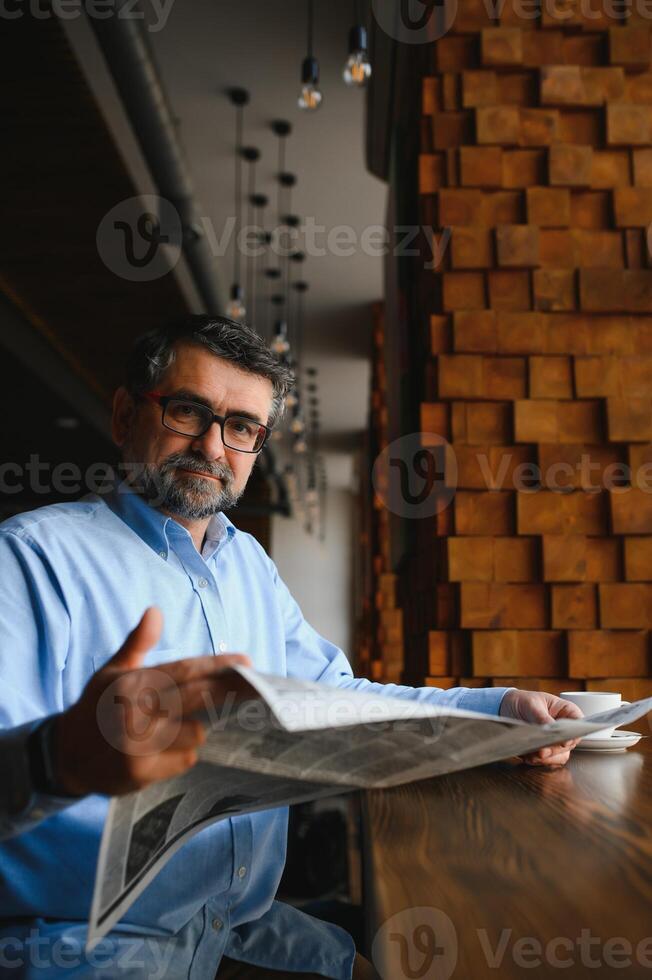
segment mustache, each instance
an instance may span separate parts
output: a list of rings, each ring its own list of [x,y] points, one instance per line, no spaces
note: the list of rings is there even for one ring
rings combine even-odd
[[[234,478],[233,472],[227,463],[212,463],[181,453],[177,453],[167,458],[161,467],[161,472],[169,472],[178,468],[182,468],[200,474],[204,474],[218,478],[223,480],[227,483],[231,483]]]

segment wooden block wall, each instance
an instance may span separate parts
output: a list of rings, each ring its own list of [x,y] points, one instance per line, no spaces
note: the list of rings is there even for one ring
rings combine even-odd
[[[487,6],[470,1],[459,13],[451,31],[431,46],[431,71],[424,77],[419,178],[420,221],[450,239],[436,269],[420,269],[419,294],[432,297],[427,326],[429,353],[420,408],[422,430],[443,435],[452,446],[444,477],[457,487],[450,508],[423,528],[419,544],[402,573],[407,678],[440,685],[496,683],[558,691],[575,688],[622,690],[626,698],[652,695],[652,235],[652,40],[649,21],[638,17],[614,21],[613,5],[591,4],[592,17],[583,17],[581,5],[565,3],[563,19],[545,9],[536,19],[520,20],[508,2],[494,21]]]
[[[391,569],[389,515],[383,499],[386,488],[380,482],[372,490],[366,485],[361,486],[360,555],[370,558],[368,573],[361,586],[362,598],[355,631],[356,671],[378,681],[393,682],[401,680],[404,664],[403,610],[399,607],[397,588],[398,578]],[[385,318],[382,304],[373,304],[372,357],[372,378],[370,412],[369,451],[368,456],[370,467],[377,456],[388,444],[387,382],[384,353],[385,343]],[[376,479],[382,481],[386,475],[380,472]]]

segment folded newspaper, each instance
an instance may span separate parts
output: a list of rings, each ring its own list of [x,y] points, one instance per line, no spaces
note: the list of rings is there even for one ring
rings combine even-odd
[[[237,667],[231,671],[235,696],[218,709],[207,710],[202,717],[209,731],[197,764],[184,774],[111,801],[100,847],[88,935],[89,950],[111,929],[172,856],[192,836],[211,823],[238,815],[360,789],[386,788],[519,755],[608,727],[631,723],[652,710],[652,697],[592,716],[590,720],[560,720],[539,726],[508,718],[292,679],[260,674],[249,668]],[[236,700],[235,691],[244,687],[248,696]]]

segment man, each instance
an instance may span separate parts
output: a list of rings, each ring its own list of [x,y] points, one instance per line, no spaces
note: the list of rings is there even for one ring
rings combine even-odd
[[[217,822],[184,845],[131,907],[98,956],[83,952],[97,853],[110,795],[128,793],[193,766],[205,734],[191,715],[209,696],[219,703],[224,694],[221,671],[233,662],[251,663],[261,671],[542,722],[582,714],[574,705],[548,694],[501,688],[436,690],[373,684],[353,677],[346,656],[308,625],[268,556],[252,537],[237,530],[221,511],[234,505],[244,490],[258,454],[281,411],[292,378],[252,329],[218,317],[197,316],[139,339],[129,362],[126,383],[114,396],[113,436],[126,466],[139,471],[139,493],[120,486],[107,495],[44,508],[13,518],[0,526],[0,636],[0,711],[4,841],[0,846],[0,969],[16,977],[166,977],[213,978],[302,976],[363,977],[372,975],[347,933],[273,901],[284,863],[288,811],[278,809]],[[181,718],[159,713],[146,752],[136,751],[123,704],[134,704],[160,680],[161,671],[180,694]],[[113,685],[111,728],[118,737],[105,740],[98,722],[98,702],[109,685]],[[532,764],[563,765],[573,742],[531,754]]]

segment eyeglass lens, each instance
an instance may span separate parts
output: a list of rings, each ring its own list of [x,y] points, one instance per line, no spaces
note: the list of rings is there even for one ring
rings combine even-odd
[[[166,404],[164,416],[164,423],[175,431],[188,436],[199,436],[204,434],[213,419],[213,413],[209,408],[189,401],[173,399]],[[230,416],[224,421],[223,432],[224,444],[230,448],[246,451],[256,451],[263,444],[266,429],[258,423],[245,417]]]

